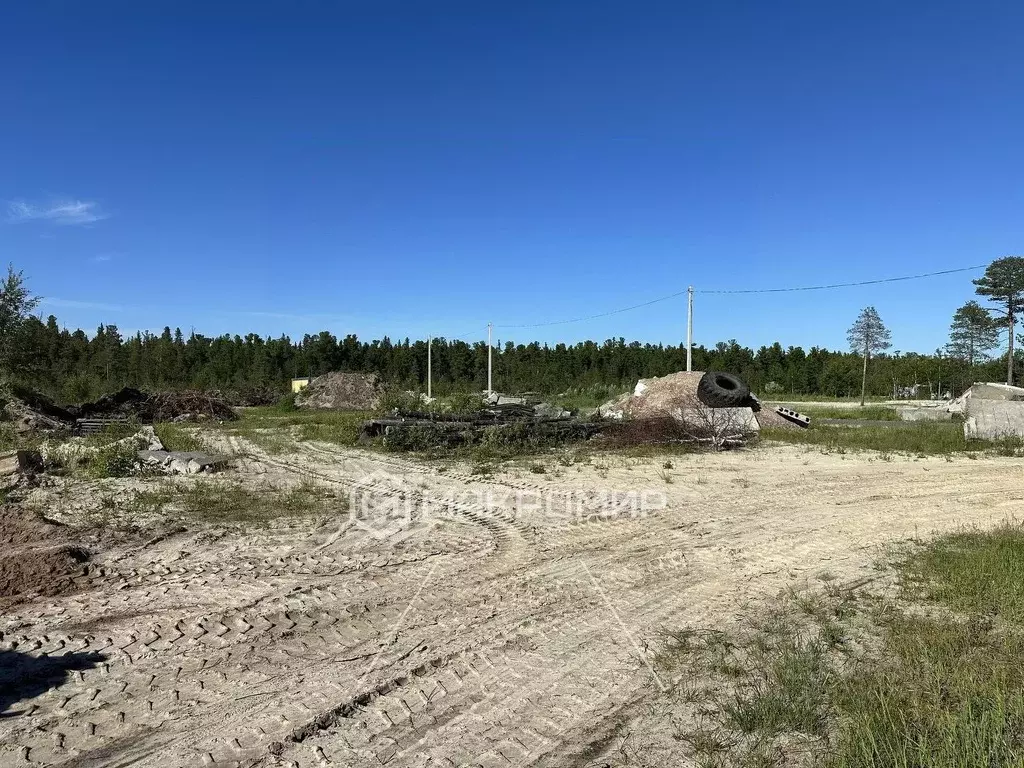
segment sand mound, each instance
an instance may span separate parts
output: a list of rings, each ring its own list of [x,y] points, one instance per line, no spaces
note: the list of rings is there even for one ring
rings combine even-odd
[[[0,600],[15,598],[32,594],[52,596],[71,590],[74,586],[74,579],[83,574],[85,564],[90,558],[90,553],[82,547],[65,544],[47,548],[34,548],[32,552],[0,556]]]
[[[81,576],[90,557],[89,551],[70,540],[68,527],[47,520],[41,516],[12,505],[0,506],[0,607],[39,595],[51,596],[73,590],[75,578]]]
[[[604,404],[600,409],[601,414],[615,418],[654,418],[677,415],[682,406],[691,407],[700,405],[696,398],[697,386],[704,372],[677,372],[666,376],[639,380],[632,391]]]
[[[0,546],[4,555],[9,554],[12,547],[19,545],[37,545],[43,543],[53,543],[67,538],[67,527],[59,523],[47,519],[40,515],[29,512],[15,505],[7,504],[0,507]]]
[[[358,410],[372,410],[378,406],[383,392],[382,384],[376,374],[371,374],[348,372],[333,372],[316,378],[296,396],[296,406],[305,409]]]

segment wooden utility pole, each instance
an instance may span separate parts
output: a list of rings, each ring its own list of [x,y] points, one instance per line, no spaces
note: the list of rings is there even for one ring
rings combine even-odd
[[[492,384],[492,323],[488,322],[488,362],[487,385],[487,390],[488,394],[493,393]]]
[[[687,372],[692,372],[692,335],[693,313],[693,297],[694,289],[692,285],[688,287],[688,301],[687,324]]]

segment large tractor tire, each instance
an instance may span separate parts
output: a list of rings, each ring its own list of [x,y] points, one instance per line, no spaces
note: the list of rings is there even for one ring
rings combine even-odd
[[[707,372],[702,377],[697,388],[697,396],[701,403],[712,408],[735,407],[745,407],[750,405],[751,393],[749,387],[740,379],[732,374],[721,372]]]

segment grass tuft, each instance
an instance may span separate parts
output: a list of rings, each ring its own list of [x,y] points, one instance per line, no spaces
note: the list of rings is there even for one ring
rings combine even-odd
[[[814,419],[864,420],[885,421],[900,421],[901,417],[898,410],[892,407],[880,405],[867,405],[855,408],[843,407],[811,406],[799,408],[799,412]]]
[[[818,446],[828,452],[844,453],[851,450],[866,451],[878,451],[890,461],[894,453],[918,456],[945,455],[966,452],[991,453],[1010,456],[1019,455],[1024,448],[1024,439],[1014,438],[994,442],[979,440],[968,441],[964,436],[962,425],[950,422],[906,422],[894,427],[872,426],[850,427],[812,424],[809,429],[794,429],[771,427],[762,429],[760,435],[763,440],[793,444]]]
[[[277,519],[327,514],[344,515],[348,508],[348,496],[334,489],[308,481],[287,489],[281,489],[270,486],[254,487],[225,480],[202,478],[178,483],[168,481],[154,488],[137,491],[122,507],[131,516],[150,516],[177,517],[195,521],[220,524],[265,524]]]
[[[763,620],[747,623],[731,633],[683,630],[666,633],[655,663],[682,680],[708,679],[697,719],[677,734],[697,764],[726,767],[794,762],[822,768],[947,768],[1024,765],[1024,546],[1024,530],[1013,524],[987,531],[967,530],[938,538],[892,558],[898,589],[895,596],[864,598],[832,582],[818,593],[791,594]],[[678,698],[692,707],[692,695]]]

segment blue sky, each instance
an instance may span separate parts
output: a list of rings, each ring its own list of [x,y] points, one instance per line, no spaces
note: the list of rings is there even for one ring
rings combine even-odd
[[[484,336],[486,324],[541,323],[601,313],[681,290],[767,288],[872,279],[968,266],[1023,251],[1024,71],[1019,58],[1024,6],[1015,3],[495,2],[36,2],[7,6],[0,32],[3,118],[0,122],[0,258],[24,269],[44,308],[70,327],[115,323],[127,331],[175,326],[207,333],[301,334],[325,329],[367,337]],[[860,308],[873,303],[892,330],[895,349],[929,352],[944,342],[951,314],[972,295],[971,273],[914,282],[817,293],[696,297],[695,341],[845,346],[845,333]],[[676,343],[685,337],[685,298],[583,323],[495,331],[495,338],[554,342],[615,337]]]

